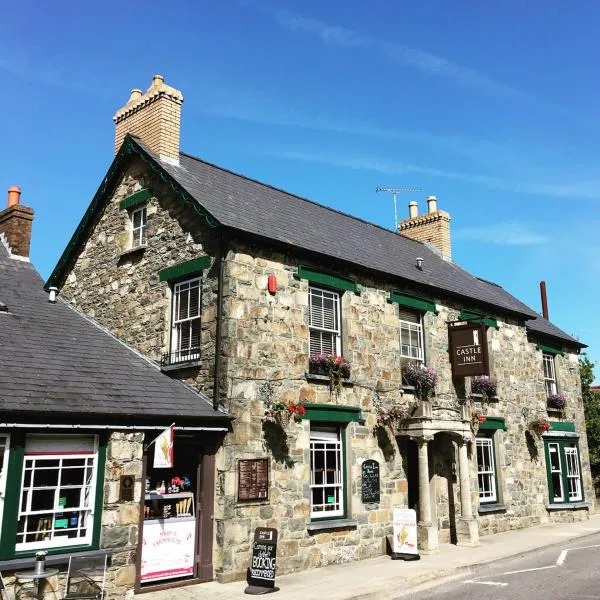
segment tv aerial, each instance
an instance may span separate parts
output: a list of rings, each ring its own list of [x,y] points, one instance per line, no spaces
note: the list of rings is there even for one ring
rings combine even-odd
[[[376,193],[382,192],[391,193],[393,197],[394,209],[394,226],[393,230],[396,231],[398,225],[397,208],[397,202],[396,195],[402,193],[412,193],[421,192],[421,189],[417,188],[405,187],[396,188],[388,187],[376,187]]]

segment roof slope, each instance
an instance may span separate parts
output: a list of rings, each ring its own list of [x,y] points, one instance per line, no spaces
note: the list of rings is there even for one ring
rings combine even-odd
[[[129,416],[145,420],[174,420],[178,418],[200,422],[207,419],[228,422],[229,416],[213,410],[211,402],[203,395],[161,373],[159,368],[103,330],[62,301],[51,303],[43,289],[43,281],[30,263],[11,258],[0,243],[0,301],[6,305],[8,312],[0,312],[0,411],[13,413],[58,414],[71,413],[76,418],[99,415],[104,418]]]

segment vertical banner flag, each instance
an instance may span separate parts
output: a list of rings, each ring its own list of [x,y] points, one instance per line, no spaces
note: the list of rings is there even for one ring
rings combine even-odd
[[[155,440],[154,459],[153,464],[154,468],[173,468],[173,439],[174,429],[173,424],[161,432]]]

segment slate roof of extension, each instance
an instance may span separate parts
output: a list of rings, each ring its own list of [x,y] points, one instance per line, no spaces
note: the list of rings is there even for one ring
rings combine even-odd
[[[134,424],[152,422],[168,425],[172,421],[202,424],[209,420],[208,426],[227,426],[230,417],[214,410],[208,398],[160,372],[158,367],[122,343],[64,302],[50,303],[41,278],[30,263],[10,257],[4,245],[0,241],[0,301],[8,310],[0,309],[0,419],[6,418],[2,413],[9,412],[11,422],[17,419],[17,414],[47,418],[53,415],[57,418],[71,414],[80,422],[83,417],[95,418],[96,423],[114,424],[116,418],[130,417]]]
[[[111,172],[123,157],[132,153],[138,153],[164,172],[220,224],[231,229],[274,240],[291,248],[302,249],[386,275],[408,285],[425,289],[434,297],[452,296],[460,299],[466,308],[479,310],[492,315],[507,313],[524,320],[535,319],[526,324],[531,331],[583,347],[581,343],[548,322],[542,323],[540,315],[499,286],[476,278],[456,264],[445,261],[427,245],[360,219],[235,173],[184,153],[180,153],[180,165],[175,165],[162,160],[135,137],[128,134],[113,164],[50,278],[47,285],[61,285],[69,264],[86,235],[86,229],[105,200],[104,195]],[[415,268],[416,257],[424,258],[422,270]]]

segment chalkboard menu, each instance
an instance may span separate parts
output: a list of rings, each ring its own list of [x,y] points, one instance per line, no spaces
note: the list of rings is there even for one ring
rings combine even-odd
[[[257,500],[264,500],[268,499],[269,480],[268,475],[268,458],[261,459],[243,459],[238,461],[238,501]]]
[[[273,528],[256,528],[254,537],[254,541],[252,551],[252,560],[250,570],[249,584],[260,587],[271,588],[275,587],[276,554],[278,531]]]
[[[363,462],[361,468],[361,476],[362,480],[361,487],[362,503],[374,503],[380,501],[380,471],[379,464],[376,460],[368,459]]]

